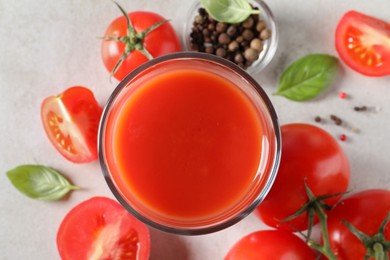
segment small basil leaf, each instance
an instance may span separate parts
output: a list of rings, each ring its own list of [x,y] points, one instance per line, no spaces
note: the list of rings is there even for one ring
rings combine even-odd
[[[19,190],[22,193],[31,198],[35,199],[51,201],[52,200],[58,200],[65,196],[69,191],[79,189],[79,187],[73,185],[62,175],[60,173],[49,167],[41,165],[22,165],[6,172],[7,176],[15,188]]]
[[[246,19],[252,14],[259,14],[260,11],[252,8],[252,7],[247,0],[200,0],[202,4],[206,10],[215,20],[220,22],[233,24],[242,22]]]
[[[317,96],[331,85],[337,73],[339,66],[339,62],[337,58],[333,56],[324,54],[310,54],[299,59],[291,64],[282,74],[279,81],[279,85],[277,90],[276,95],[280,95],[295,101],[303,101],[311,99]]]

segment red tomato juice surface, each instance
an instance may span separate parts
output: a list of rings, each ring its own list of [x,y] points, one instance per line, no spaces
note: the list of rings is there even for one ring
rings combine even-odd
[[[249,189],[258,171],[262,150],[262,132],[261,123],[255,107],[244,93],[228,80],[205,71],[183,69],[183,70],[167,72],[151,78],[135,89],[117,106],[115,118],[108,123],[111,130],[112,142],[106,142],[109,164],[113,165],[112,176],[122,192],[125,198],[130,196],[149,209],[159,214],[180,219],[196,219],[215,215],[228,209],[242,198]]]

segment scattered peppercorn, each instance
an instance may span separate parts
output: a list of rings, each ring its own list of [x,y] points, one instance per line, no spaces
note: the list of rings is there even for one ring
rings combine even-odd
[[[322,118],[320,116],[316,116],[314,119],[316,123],[317,122],[318,123],[322,121]]]
[[[359,129],[355,127],[351,127],[350,130],[351,132],[355,133],[359,133]]]
[[[355,106],[354,109],[356,111],[366,111],[368,109],[367,106]]]
[[[347,140],[347,136],[345,134],[341,134],[339,137],[340,140],[342,141],[346,141]]]
[[[345,92],[340,92],[339,95],[340,98],[345,99],[347,98],[347,93]]]
[[[337,125],[341,125],[343,123],[342,119],[334,115],[330,115],[331,120],[334,121],[335,124]]]
[[[229,24],[215,21],[207,12],[204,7],[198,8],[198,13],[195,17],[190,35],[190,49],[194,51],[205,52],[225,58],[235,63],[239,66],[245,69],[249,67],[252,63],[258,59],[264,47],[264,42],[271,37],[271,31],[267,28],[267,24],[262,20],[258,14],[251,14],[244,22],[237,24]]]

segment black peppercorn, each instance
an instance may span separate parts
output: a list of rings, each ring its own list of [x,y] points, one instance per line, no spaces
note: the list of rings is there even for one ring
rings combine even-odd
[[[249,67],[253,62],[257,60],[264,47],[264,41],[270,37],[271,31],[267,29],[266,23],[260,19],[259,14],[251,14],[244,22],[236,24],[229,24],[217,21],[212,18],[203,7],[200,7],[194,19],[190,36],[190,49],[196,51],[205,52],[219,56],[229,60],[235,63],[239,66],[245,69]]]
[[[227,29],[227,24],[219,22],[218,22],[216,26],[216,31],[220,33],[222,33],[226,31]]]
[[[228,44],[230,42],[230,38],[228,34],[227,36],[227,33],[221,33],[218,38],[218,42],[223,45],[224,44]]]
[[[216,50],[216,55],[220,57],[225,57],[226,53],[226,49],[225,49],[221,47]]]

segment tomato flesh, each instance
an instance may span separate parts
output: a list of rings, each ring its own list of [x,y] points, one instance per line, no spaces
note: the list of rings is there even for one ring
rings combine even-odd
[[[337,26],[335,38],[336,40],[336,48],[342,60],[352,69],[362,74],[369,76],[384,76],[390,74],[390,24],[386,22],[370,16],[354,11],[349,11],[342,17]]]
[[[41,118],[46,133],[49,139],[58,151],[67,159],[76,163],[83,163],[92,161],[97,159],[97,136],[98,126],[102,112],[102,109],[94,97],[92,92],[87,88],[79,86],[75,86],[68,89],[59,95],[46,98],[42,103],[41,108]]]
[[[269,193],[264,200],[255,211],[255,214],[266,224],[272,227],[291,231],[304,230],[308,229],[308,215],[306,211],[292,220],[286,221],[284,219],[290,217],[305,205],[309,200],[305,188],[305,183],[314,194],[317,197],[324,195],[330,195],[345,192],[348,187],[350,176],[350,171],[348,159],[340,146],[337,142],[328,132],[314,125],[295,123],[281,126],[282,142],[282,152],[280,165],[276,179]],[[329,205],[334,205],[341,196],[336,196],[323,201]],[[315,223],[319,220],[314,219]]]
[[[316,255],[305,242],[295,235],[289,232],[280,230],[262,230],[250,234],[244,237],[235,243],[223,260],[240,260],[244,259],[248,260],[267,259],[288,259],[311,260],[315,260]]]
[[[150,237],[148,228],[124,209],[120,204],[111,199],[103,197],[94,197],[81,203],[72,209],[64,218],[59,228],[57,235],[57,247],[62,260],[71,260],[75,259],[82,260],[104,260],[137,260],[148,259],[150,251]]]
[[[386,216],[390,211],[390,190],[385,190],[375,189],[373,190],[366,190],[351,195],[340,201],[328,214],[328,231],[330,243],[332,250],[339,259],[365,259],[366,249],[363,244],[347,227],[342,221],[347,221],[353,225],[357,229],[370,236],[372,236],[378,232],[379,228]],[[385,226],[384,233],[385,239],[390,240],[390,222]],[[390,252],[387,252],[388,257],[390,257]]]

